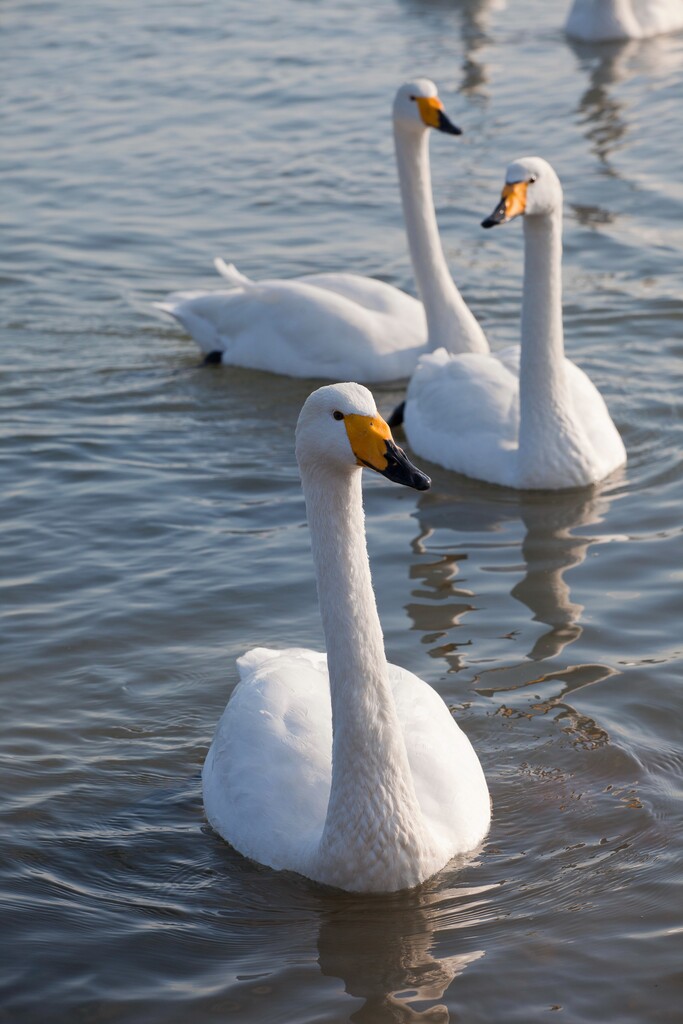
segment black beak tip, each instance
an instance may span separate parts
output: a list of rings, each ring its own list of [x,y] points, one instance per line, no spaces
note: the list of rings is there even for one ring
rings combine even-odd
[[[462,130],[453,123],[443,112],[439,112],[438,123],[438,129],[443,133],[455,135],[463,135]]]
[[[423,472],[410,462],[405,453],[393,440],[387,440],[385,456],[387,461],[386,469],[378,471],[389,480],[420,491],[428,490],[431,485],[431,479]]]
[[[494,227],[499,222],[491,217],[487,217],[481,222],[481,226],[486,229]]]

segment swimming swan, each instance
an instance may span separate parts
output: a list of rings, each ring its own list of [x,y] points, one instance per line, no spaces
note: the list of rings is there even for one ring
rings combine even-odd
[[[253,649],[238,660],[240,678],[218,726],[203,769],[204,806],[211,826],[242,854],[274,869],[290,869],[318,882],[351,891],[382,892],[414,887],[438,871],[455,855],[473,850],[488,831],[490,806],[486,782],[477,755],[438,694],[418,677],[386,661],[367,554],[361,486],[361,466],[366,466],[395,481],[424,491],[431,483],[392,441],[390,429],[377,412],[371,392],[356,383],[321,387],[305,401],[296,430],[296,449],[307,510],[327,655],[306,649]]]
[[[420,354],[442,346],[452,351],[489,351],[481,328],[452,281],[441,246],[433,204],[428,151],[428,128],[460,135],[445,114],[434,83],[424,78],[401,86],[396,96],[393,113],[396,153],[405,221],[415,274],[424,305],[402,291],[379,280],[350,273],[321,273],[288,280],[252,281],[218,258],[214,265],[233,288],[224,291],[174,293],[156,307],[176,318],[192,335],[202,351],[214,361],[292,376],[342,379],[355,378],[372,383],[409,377]]]
[[[602,42],[627,39],[640,39],[683,29],[683,0],[574,0],[565,25],[566,32],[574,38],[588,42]]]
[[[478,479],[519,489],[561,489],[589,485],[603,478],[626,461],[626,450],[599,392],[581,369],[564,357],[561,293],[562,222],[562,189],[556,173],[547,162],[537,157],[525,157],[509,165],[501,202],[482,226],[491,227],[524,214],[524,283],[521,324],[521,346],[512,346],[494,355],[467,354],[453,356],[442,349],[422,357],[409,384],[403,415],[406,434],[414,452],[447,468]]]

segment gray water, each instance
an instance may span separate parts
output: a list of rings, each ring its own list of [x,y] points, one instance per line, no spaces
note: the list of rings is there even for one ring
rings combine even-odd
[[[484,0],[377,0],[373,3],[117,0],[2,4],[3,129],[0,411],[2,578],[2,952],[0,1020],[11,1022],[445,1022],[674,1022],[680,1012],[680,884],[675,867],[681,832],[675,800],[682,776],[677,689],[681,656],[681,378],[683,217],[683,35],[623,46],[574,47],[561,34],[564,2],[514,0],[505,11]],[[625,472],[592,490],[528,496],[466,480],[432,466],[433,490],[421,496],[376,478],[365,481],[370,554],[389,656],[429,681],[450,705],[480,754],[495,805],[490,837],[474,864],[446,871],[416,891],[385,898],[350,897],[245,861],[209,830],[203,815],[198,771],[235,678],[234,658],[255,644],[323,646],[304,513],[293,452],[293,426],[312,383],[226,368],[200,368],[194,343],[150,307],[169,290],[218,286],[210,261],[219,253],[255,278],[350,268],[412,290],[393,159],[389,112],[395,88],[415,73],[432,76],[463,138],[432,137],[433,178],[440,224],[453,274],[496,347],[518,338],[522,256],[520,224],[485,233],[478,223],[496,205],[508,160],[534,152],[553,162],[565,187],[565,320],[568,352],[601,387],[630,454]],[[403,393],[399,384],[375,390],[385,414]]]

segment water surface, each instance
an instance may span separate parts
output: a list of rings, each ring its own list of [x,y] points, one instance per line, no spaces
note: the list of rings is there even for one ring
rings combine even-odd
[[[3,5],[4,122],[1,408],[2,664],[3,971],[0,1020],[27,1022],[328,1022],[463,1021],[640,1024],[676,1021],[681,1001],[676,801],[682,776],[677,696],[680,675],[681,343],[683,35],[600,48],[571,46],[561,33],[562,3],[392,0],[358,3],[91,0],[64,4],[9,1]],[[480,753],[495,804],[491,834],[475,863],[447,871],[415,892],[373,899],[339,894],[245,861],[209,830],[203,816],[198,772],[235,678],[234,658],[251,645],[322,645],[303,504],[293,454],[293,426],[312,383],[233,369],[201,369],[192,343],[150,307],[173,288],[216,286],[211,259],[219,253],[253,277],[353,268],[412,290],[393,162],[388,112],[397,84],[417,73],[432,76],[463,138],[433,137],[431,148],[439,221],[455,278],[496,346],[517,339],[523,250],[519,224],[484,233],[478,223],[496,204],[508,160],[536,152],[555,164],[565,187],[565,310],[567,350],[601,387],[630,452],[626,471],[592,490],[528,496],[465,480],[431,466],[434,488],[422,496],[375,478],[365,482],[369,543],[388,655],[429,681],[448,703]],[[384,413],[402,396],[400,385],[376,391]]]

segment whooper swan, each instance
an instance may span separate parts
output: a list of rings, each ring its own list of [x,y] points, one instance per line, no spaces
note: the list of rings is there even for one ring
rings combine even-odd
[[[352,891],[379,892],[414,887],[438,871],[455,855],[473,850],[487,833],[490,816],[489,794],[479,760],[438,694],[418,677],[386,661],[367,554],[361,487],[361,466],[368,466],[391,480],[422,490],[429,486],[429,478],[412,466],[378,413],[371,392],[356,383],[323,386],[308,398],[297,421],[296,448],[308,517],[327,655],[306,649],[254,649],[238,660],[240,680],[220,721],[203,769],[204,804],[211,826],[242,854],[274,869],[289,869],[319,882]]]
[[[428,128],[451,134],[461,134],[445,114],[434,83],[424,78],[402,85],[395,98],[393,116],[396,153],[406,229],[417,283],[424,305],[402,291],[379,280],[350,273],[321,273],[288,280],[252,281],[218,258],[215,266],[231,285],[231,290],[175,293],[156,306],[177,319],[192,335],[209,360],[297,377],[314,377],[338,380],[353,377],[370,383],[409,377],[421,353],[443,346],[454,352],[489,350],[481,328],[452,281],[441,246],[432,197],[428,144]]]
[[[512,346],[495,355],[467,354],[455,356],[442,349],[422,357],[409,385],[403,415],[406,434],[415,453],[454,471],[489,482],[522,489],[561,489],[590,485],[608,475],[627,460],[624,446],[601,395],[586,374],[564,356],[561,286],[562,230],[562,189],[556,173],[545,160],[527,156],[509,165],[500,204],[482,226],[491,227],[524,214],[524,278],[520,346]],[[398,423],[401,417],[395,414],[389,422]]]

